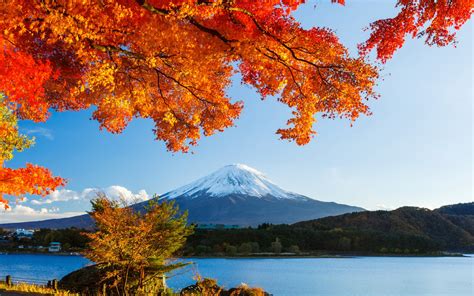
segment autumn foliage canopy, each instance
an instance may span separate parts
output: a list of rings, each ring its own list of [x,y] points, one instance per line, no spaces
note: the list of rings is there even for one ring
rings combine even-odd
[[[344,117],[352,121],[364,114],[370,114],[366,101],[377,96],[374,89],[378,76],[376,62],[371,63],[367,55],[375,49],[377,59],[385,63],[408,37],[423,38],[428,45],[444,46],[455,42],[455,32],[470,19],[474,0],[397,0],[397,14],[392,18],[377,21],[369,25],[370,38],[359,46],[360,54],[353,58],[331,29],[317,27],[305,30],[291,15],[304,0],[89,0],[73,1],[61,0],[11,0],[0,3],[0,90],[5,96],[1,104],[16,118],[38,122],[46,121],[50,111],[81,110],[93,107],[93,116],[103,129],[120,134],[133,118],[153,119],[156,138],[165,142],[169,150],[185,152],[203,136],[208,136],[232,126],[243,108],[243,103],[230,98],[225,92],[236,72],[242,76],[242,83],[253,86],[263,98],[270,96],[291,108],[293,116],[277,132],[282,139],[292,140],[301,145],[308,143],[315,134],[313,127],[316,113],[329,118]],[[47,170],[29,164],[25,169],[12,170],[0,166],[0,194],[48,193],[64,181],[52,177]],[[8,133],[8,124],[1,122],[1,133]],[[345,0],[332,0],[340,4]]]

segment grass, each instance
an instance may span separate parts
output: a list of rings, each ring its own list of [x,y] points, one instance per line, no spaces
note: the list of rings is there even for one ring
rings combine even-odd
[[[42,286],[24,283],[18,283],[11,286],[7,286],[5,282],[0,282],[0,291],[15,292],[21,293],[26,295],[30,294],[41,295],[47,295],[70,296],[77,296],[80,294],[72,293],[62,290],[56,290]]]
[[[162,295],[172,295],[176,296],[183,295],[204,295],[202,296],[211,295],[220,295],[220,292],[224,292],[224,295],[234,295],[257,296],[263,296],[267,295],[262,288],[252,288],[244,284],[229,290],[228,291],[217,285],[217,281],[210,279],[203,279],[205,280],[200,280],[194,285],[197,290],[192,289],[186,292],[177,293],[168,288]],[[0,295],[11,296],[34,295],[46,295],[69,296],[80,296],[80,294],[74,293],[64,290],[56,290],[40,285],[24,283],[18,283],[8,286],[4,281],[0,281]]]

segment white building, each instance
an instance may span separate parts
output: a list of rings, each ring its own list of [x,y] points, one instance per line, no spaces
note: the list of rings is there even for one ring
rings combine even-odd
[[[51,242],[48,248],[48,251],[51,252],[57,252],[61,251],[61,243],[59,242]]]
[[[33,230],[20,229],[16,229],[15,234],[18,238],[26,237],[27,238],[31,238],[33,236],[34,232]]]

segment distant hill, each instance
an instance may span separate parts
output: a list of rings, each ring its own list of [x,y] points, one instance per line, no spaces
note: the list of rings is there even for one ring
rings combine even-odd
[[[469,203],[463,203],[452,205],[444,206],[437,209],[435,211],[441,214],[448,219],[454,224],[457,225],[474,236],[474,202]]]
[[[85,214],[83,215],[65,218],[54,219],[50,219],[39,221],[24,222],[14,223],[10,223],[0,224],[0,228],[7,229],[16,229],[20,228],[27,229],[41,229],[45,228],[52,229],[62,229],[76,227],[74,228],[87,229],[92,229],[94,225],[93,221],[89,214]]]
[[[432,211],[424,208],[408,207],[404,207],[391,211],[369,211],[324,218],[296,223],[293,227],[299,227],[317,229],[331,229],[338,228],[346,230],[372,232],[375,234],[387,234],[418,237],[429,240],[436,244],[443,249],[466,247],[474,247],[474,203],[446,206]]]
[[[474,216],[474,202],[469,202],[471,203],[462,203],[451,205],[443,206],[435,210],[437,212],[441,214],[452,215],[467,215]]]

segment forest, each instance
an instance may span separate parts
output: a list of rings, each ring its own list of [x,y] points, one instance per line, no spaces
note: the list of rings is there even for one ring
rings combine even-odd
[[[179,253],[183,256],[263,256],[286,255],[315,256],[329,254],[434,254],[444,251],[466,252],[474,250],[474,203],[442,207],[433,211],[424,208],[404,207],[391,211],[369,211],[342,215],[301,222],[291,225],[283,225],[262,224],[255,228],[223,229],[202,229],[195,227],[193,234],[189,236],[185,245]],[[46,246],[53,241],[61,242],[65,251],[75,252],[83,250],[87,245],[86,230],[71,228],[65,229],[43,229],[36,231],[31,239],[16,239],[12,237],[1,245],[1,249],[14,249],[19,245]],[[8,237],[7,232],[0,232],[0,236]]]
[[[468,251],[474,249],[474,203],[450,206],[463,214],[446,214],[448,207],[444,207],[432,211],[424,208],[404,207],[391,211],[367,211],[336,216],[301,222],[291,225],[276,225],[264,224],[255,229],[251,228],[226,230],[197,230],[193,236],[189,237],[184,254],[204,255],[209,254],[248,254],[261,252],[282,253],[286,252],[299,254],[314,255],[337,253],[370,254],[426,254],[444,251]]]

